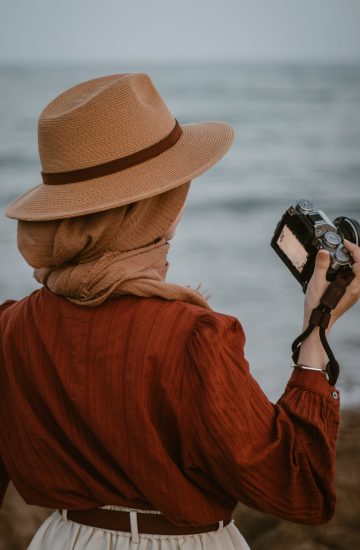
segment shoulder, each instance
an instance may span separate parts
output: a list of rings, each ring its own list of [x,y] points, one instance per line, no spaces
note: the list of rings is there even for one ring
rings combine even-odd
[[[249,371],[249,366],[244,354],[245,342],[245,333],[239,320],[233,316],[214,311],[204,311],[198,317],[186,342],[186,352],[192,379],[191,391],[196,391],[200,388],[211,399],[226,387],[230,389],[235,384],[241,384],[246,381]]]
[[[19,302],[15,300],[6,300],[6,301],[0,304],[0,334],[1,338],[5,333],[5,329],[9,326],[9,319],[11,319],[12,315],[12,313],[16,307]]]
[[[234,332],[243,334],[241,324],[235,317],[210,309],[179,300],[172,301],[157,297],[147,297],[125,296],[118,299],[110,300],[108,305],[104,309],[104,316],[106,310],[121,321],[128,317],[130,327],[135,327],[138,332],[154,333],[161,334],[165,339],[175,337],[185,345],[194,339],[224,340]]]
[[[19,300],[7,300],[0,304],[0,321],[2,325],[6,322],[6,326],[13,321],[19,319],[25,312],[33,299],[42,289],[39,289]]]
[[[198,311],[194,312],[193,319],[193,329],[192,333],[194,337],[199,336],[203,338],[213,339],[217,338],[223,339],[229,337],[233,334],[241,335],[245,339],[244,331],[239,319],[232,315],[209,309],[202,308],[198,308]]]
[[[10,311],[13,309],[14,304],[16,304],[19,302],[15,300],[6,300],[6,301],[0,304],[0,319],[3,319],[7,310]]]
[[[140,308],[151,311],[156,312],[156,316],[165,320],[178,322],[181,326],[185,326],[191,331],[225,332],[240,328],[242,330],[239,320],[233,316],[179,300],[171,301],[155,298],[147,298],[142,301]]]
[[[12,305],[18,301],[14,300],[6,300],[6,301],[0,304],[0,317],[2,313],[4,311]]]
[[[181,301],[164,301],[159,313],[158,320],[166,332],[171,326],[174,332],[176,331],[178,337],[183,336],[185,346],[190,354],[198,355],[205,352],[207,353],[219,354],[223,350],[234,349],[238,353],[243,350],[246,339],[244,331],[239,319],[232,315],[209,309]],[[152,307],[149,301],[147,306]]]

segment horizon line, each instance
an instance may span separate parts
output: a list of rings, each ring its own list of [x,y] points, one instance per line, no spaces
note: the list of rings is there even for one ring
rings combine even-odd
[[[78,65],[91,66],[101,64],[115,64],[113,63],[139,65],[144,64],[169,66],[170,65],[198,65],[202,64],[209,65],[223,65],[221,64],[233,65],[328,65],[332,66],[347,65],[355,66],[360,65],[360,59],[354,58],[314,58],[297,58],[218,58],[214,59],[208,58],[175,58],[177,59],[131,58],[127,59],[107,58],[91,59],[87,58],[81,59],[62,59],[58,58],[50,59],[42,58],[44,59],[0,59],[0,66],[14,66],[39,65],[44,66],[52,65],[80,66]]]

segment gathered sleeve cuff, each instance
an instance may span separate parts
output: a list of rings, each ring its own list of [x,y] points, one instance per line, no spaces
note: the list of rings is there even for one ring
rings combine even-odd
[[[339,422],[339,392],[329,384],[322,373],[294,369],[283,394],[276,404],[271,403],[251,374],[244,353],[245,336],[239,321],[234,317],[206,311],[198,320],[189,337],[187,347],[187,393],[184,397],[184,423],[187,428],[188,444],[187,457],[189,475],[195,483],[207,476],[211,477],[232,498],[256,509],[291,521],[313,525],[324,523],[332,517],[335,507],[334,471],[335,467],[335,447]]]

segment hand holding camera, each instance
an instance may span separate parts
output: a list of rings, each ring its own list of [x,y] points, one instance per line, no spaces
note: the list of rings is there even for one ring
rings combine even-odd
[[[293,359],[302,363],[293,365],[314,370],[305,364],[312,363],[313,367],[326,373],[331,384],[335,384],[339,370],[339,366],[326,339],[326,334],[337,319],[351,307],[360,298],[360,225],[355,219],[340,217],[333,222],[321,211],[314,210],[311,201],[302,199],[289,207],[278,224],[272,240],[271,245],[302,286],[305,294],[303,333],[292,343]],[[326,354],[329,361],[324,369]]]
[[[308,324],[311,312],[314,308],[318,306],[321,297],[330,283],[327,281],[326,276],[330,262],[329,253],[324,251],[319,251],[317,255],[315,269],[308,285],[305,297],[304,318],[304,329]],[[344,244],[347,250],[351,253],[352,259],[352,272],[355,276],[347,288],[345,293],[336,307],[332,312],[329,328],[349,309],[357,302],[360,297],[360,247],[348,240],[344,239]]]

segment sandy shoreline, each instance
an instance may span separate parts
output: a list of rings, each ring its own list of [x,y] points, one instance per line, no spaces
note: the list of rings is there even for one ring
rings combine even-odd
[[[239,504],[235,511],[234,518],[236,523],[248,542],[252,550],[326,550],[330,549],[343,550],[354,550],[360,547],[360,409],[342,411],[339,438],[337,448],[337,505],[335,514],[332,520],[323,526],[315,527],[304,526],[280,520],[274,517],[256,512]],[[48,510],[26,505],[10,485],[0,512],[0,550],[25,550],[38,526],[48,514]]]

